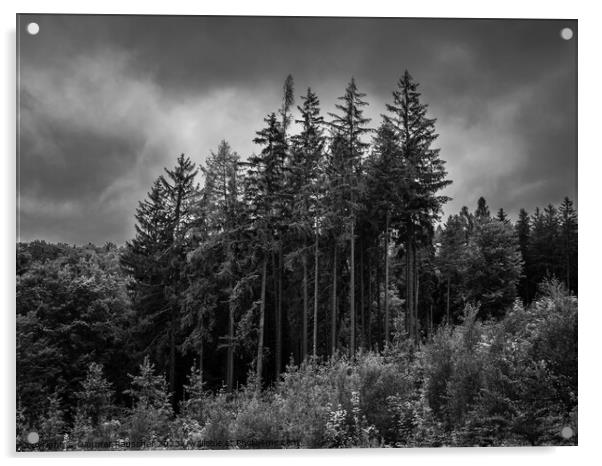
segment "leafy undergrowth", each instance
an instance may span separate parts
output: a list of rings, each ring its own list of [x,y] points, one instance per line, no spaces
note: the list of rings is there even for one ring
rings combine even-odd
[[[568,294],[556,281],[543,285],[540,297],[528,308],[517,302],[500,321],[479,321],[476,307],[467,306],[462,325],[440,328],[430,341],[416,347],[399,337],[383,354],[359,352],[353,360],[343,356],[325,361],[312,360],[299,366],[289,365],[279,381],[270,388],[258,391],[252,377],[246,387],[230,393],[223,390],[213,393],[204,390],[200,371],[193,369],[179,415],[175,415],[170,407],[164,378],[156,374],[148,359],[141,367],[139,375],[132,376],[132,408],[121,412],[110,404],[110,391],[99,365],[91,364],[88,376],[78,397],[80,402],[72,426],[63,421],[63,413],[56,402],[39,422],[25,426],[21,412],[17,413],[17,447],[23,449],[65,449],[256,448],[300,448],[486,446],[577,445],[577,298]],[[40,434],[40,443],[29,444],[25,433],[34,430]]]

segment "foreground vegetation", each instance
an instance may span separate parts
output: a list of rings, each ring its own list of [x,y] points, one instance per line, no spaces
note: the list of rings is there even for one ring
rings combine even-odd
[[[204,390],[201,371],[193,367],[177,416],[172,411],[165,376],[157,374],[147,358],[131,378],[131,409],[116,408],[111,385],[104,377],[101,365],[92,362],[77,394],[77,408],[70,424],[56,401],[35,425],[25,425],[17,418],[17,446],[22,449],[233,448],[297,448],[393,446],[488,446],[577,444],[577,299],[555,280],[542,285],[539,297],[527,308],[517,301],[502,320],[479,322],[476,307],[467,306],[461,325],[440,327],[428,343],[416,347],[404,334],[402,322],[396,321],[397,332],[394,341],[382,354],[358,352],[355,358],[334,357],[326,361],[312,360],[299,366],[290,365],[271,389],[260,390],[251,376],[248,384],[232,392]],[[28,444],[24,434],[33,430],[40,433],[40,444]]]

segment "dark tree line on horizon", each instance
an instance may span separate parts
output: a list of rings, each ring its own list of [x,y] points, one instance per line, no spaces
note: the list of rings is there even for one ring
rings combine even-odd
[[[183,154],[156,180],[136,211],[136,236],[120,249],[111,244],[94,250],[110,259],[82,259],[87,253],[73,255],[38,242],[17,245],[18,326],[30,336],[40,332],[33,290],[43,290],[50,279],[62,290],[63,264],[69,263],[72,287],[79,267],[92,267],[113,282],[102,283],[97,291],[98,309],[89,317],[93,322],[97,313],[115,313],[113,327],[98,336],[89,321],[83,333],[61,318],[65,352],[79,351],[73,358],[133,368],[147,356],[166,374],[174,408],[183,399],[191,365],[197,369],[203,384],[230,390],[253,379],[259,388],[277,379],[288,364],[368,351],[381,352],[400,339],[414,346],[430,340],[441,325],[461,323],[467,305],[477,305],[479,319],[501,319],[518,297],[526,304],[535,299],[541,281],[554,276],[577,294],[577,214],[570,199],[530,214],[523,209],[514,223],[502,209],[493,214],[482,196],[473,211],[467,207],[441,222],[442,209],[449,198],[440,193],[450,182],[436,144],[435,120],[429,117],[416,83],[407,71],[400,78],[378,126],[373,129],[362,111],[368,102],[352,78],[334,112],[323,115],[318,97],[310,88],[296,101],[292,76],[285,80],[281,107],[266,116],[254,140],[259,151],[243,160],[224,139],[200,167]],[[23,402],[29,405],[39,388],[31,374],[21,377]],[[49,354],[32,361],[23,346],[22,361],[26,373],[54,357]],[[107,374],[116,386],[126,388],[125,376],[114,367]],[[101,345],[117,348],[106,361],[97,360]],[[65,380],[59,368],[45,380]],[[72,333],[82,340],[70,342]],[[65,255],[62,264],[52,262]],[[120,303],[117,312],[110,303]]]

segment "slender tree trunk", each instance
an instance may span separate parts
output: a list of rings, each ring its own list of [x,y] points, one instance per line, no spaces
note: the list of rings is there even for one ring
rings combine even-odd
[[[333,271],[332,275],[333,279],[332,288],[332,300],[331,323],[331,352],[333,356],[336,352],[336,348],[337,306],[337,251],[336,238],[335,241],[333,251]]]
[[[447,280],[447,290],[446,309],[446,313],[448,325],[452,324],[451,323],[450,314],[450,276],[448,273]]]
[[[566,257],[565,261],[566,271],[566,284],[567,290],[571,291],[570,282],[570,241],[568,233],[565,236],[565,241]]]
[[[364,244],[363,239],[360,242],[360,323],[361,327],[360,336],[360,348],[364,349],[366,344],[366,329],[365,306],[365,299],[364,266]]]
[[[372,321],[373,299],[372,289],[373,277],[373,272],[371,266],[371,261],[370,254],[368,254],[368,291],[368,296],[367,319],[367,338],[368,348],[372,350]]]
[[[569,255],[567,252],[566,265],[566,282],[567,290],[571,291],[570,282],[570,262]]]
[[[172,394],[172,398],[174,409],[176,406],[175,383],[175,370],[176,348],[176,333],[178,325],[178,307],[180,302],[177,278],[172,275],[175,297],[175,302],[171,307],[170,350],[170,358],[169,387]],[[183,195],[181,186],[178,189],[174,214],[173,230],[171,232],[172,246],[176,245],[177,239],[177,228],[180,222],[180,214],[182,197]],[[179,251],[177,247],[175,251]]]
[[[387,346],[389,342],[390,336],[390,322],[388,293],[389,285],[389,213],[387,210],[386,217],[385,242],[385,283],[384,287],[385,289],[384,296],[385,318],[385,346]]]
[[[204,371],[204,343],[202,339],[201,340],[199,350],[199,364],[200,380],[201,386],[202,386],[204,378],[203,369]]]
[[[414,262],[413,257],[414,249],[411,235],[407,243],[407,261],[406,284],[407,314],[409,318],[409,337],[413,340],[415,340],[416,334],[416,329],[414,299],[415,296],[414,291],[414,271],[413,266]]]
[[[410,301],[410,295],[409,291],[410,287],[409,282],[409,277],[410,273],[409,268],[409,259],[410,255],[409,246],[409,242],[406,242],[405,255],[405,277],[406,285],[405,283],[406,291],[406,305],[405,328],[407,333],[410,338],[411,336],[411,324]]]
[[[380,272],[379,261],[377,261],[376,270],[376,289],[377,311],[377,341],[379,345],[383,342],[383,329],[381,301],[381,276]]]
[[[302,355],[302,360],[306,361],[307,355],[308,329],[308,277],[307,262],[307,258],[304,252],[302,257],[303,275],[303,305],[302,326],[303,324],[302,333],[302,343],[301,347]]]
[[[351,225],[351,235],[350,241],[351,245],[350,252],[350,294],[349,298],[350,306],[350,354],[352,358],[355,358],[355,238],[354,221],[352,218]]]
[[[228,336],[227,359],[227,374],[226,379],[227,387],[228,391],[231,391],[233,387],[234,362],[233,354],[234,356],[234,349],[233,345],[234,335],[234,305],[231,300],[229,303]]]
[[[175,370],[176,348],[176,341],[175,337],[177,328],[177,308],[174,304],[171,307],[170,334],[169,355],[169,389],[172,397],[172,401],[174,408],[176,407],[175,378]]]
[[[276,315],[276,344],[275,359],[276,377],[278,378],[281,372],[282,356],[282,297],[283,267],[282,246],[282,242],[279,243],[278,260],[278,297]]]
[[[265,312],[266,293],[267,269],[267,259],[264,257],[262,268],[262,274],[261,297],[259,321],[258,347],[256,371],[257,385],[257,391],[261,389],[263,366],[263,346],[264,334]]]
[[[433,306],[432,301],[429,308],[429,339],[432,339],[433,327]]]
[[[314,248],[314,298],[313,321],[313,356],[316,357],[317,355],[318,311],[319,275],[319,239],[317,225],[316,221],[315,243]]]
[[[419,317],[418,309],[419,297],[419,274],[416,265],[416,254],[414,254],[415,264],[414,272],[415,280],[415,297],[414,302],[415,312],[416,332],[417,342],[420,338],[420,331],[421,325]]]

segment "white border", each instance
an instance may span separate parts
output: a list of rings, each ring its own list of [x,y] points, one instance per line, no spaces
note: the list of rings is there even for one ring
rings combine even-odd
[[[368,450],[341,451],[323,450],[312,451],[206,452],[189,455],[181,452],[123,453],[111,455],[98,453],[45,455],[44,461],[54,464],[85,459],[93,464],[124,464],[139,460],[152,464],[187,461],[232,464],[243,462],[248,465],[285,464],[289,466],[317,461],[345,461],[346,466],[365,465],[367,461],[419,464],[468,465],[472,464],[507,465],[511,463],[542,462],[553,465],[592,464],[600,453],[596,451],[600,439],[600,339],[602,328],[602,308],[593,295],[599,283],[601,228],[597,186],[602,172],[602,154],[599,138],[602,107],[600,85],[601,70],[600,59],[600,17],[594,2],[505,0],[501,2],[430,0],[426,2],[373,0],[352,6],[350,1],[328,2],[322,0],[284,1],[219,2],[151,1],[126,3],[122,0],[106,0],[98,2],[63,1],[2,1],[0,20],[2,24],[2,89],[4,107],[0,115],[0,129],[5,147],[2,158],[2,202],[4,225],[0,251],[2,297],[3,301],[4,363],[5,372],[0,383],[3,403],[1,429],[2,452],[12,464],[14,460],[14,373],[15,213],[15,85],[15,13],[199,14],[322,16],[486,17],[493,18],[562,18],[579,20],[579,137],[580,289],[579,364],[580,368],[579,413],[579,447],[556,448]],[[31,455],[21,461],[32,461]]]

